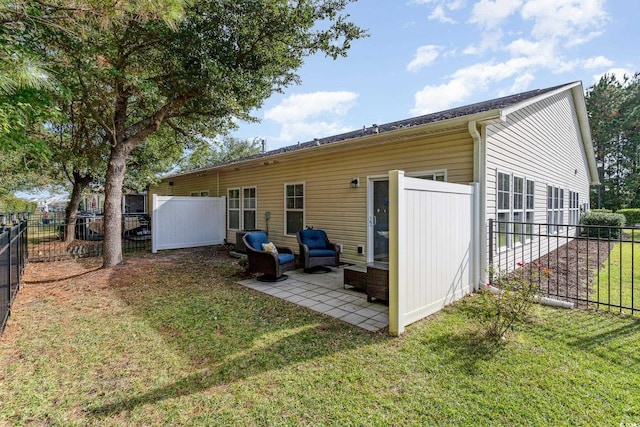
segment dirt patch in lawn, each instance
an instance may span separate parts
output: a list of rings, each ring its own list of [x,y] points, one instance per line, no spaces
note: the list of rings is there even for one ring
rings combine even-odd
[[[204,247],[165,251],[155,254],[138,254],[126,258],[122,265],[108,269],[102,269],[102,257],[71,259],[43,263],[39,262],[27,264],[20,289],[13,307],[10,319],[28,313],[30,307],[34,307],[46,299],[54,299],[61,312],[68,310],[76,310],[83,305],[78,303],[87,293],[104,301],[103,309],[107,314],[113,299],[111,292],[119,288],[131,286],[133,282],[152,282],[153,278],[175,265],[187,261],[197,269],[208,273],[207,278],[218,277],[222,280],[226,277],[242,274],[242,270],[237,259],[230,257],[225,247]],[[17,328],[7,327],[0,339],[4,341],[11,341],[21,334]],[[94,304],[89,309],[93,310],[101,308]]]

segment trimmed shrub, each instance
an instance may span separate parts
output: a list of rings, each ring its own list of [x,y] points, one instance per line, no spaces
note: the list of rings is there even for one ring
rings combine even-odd
[[[626,220],[626,225],[633,226],[640,223],[640,208],[628,208],[626,209],[621,209],[615,212],[617,214],[621,214],[625,216]]]
[[[600,208],[602,209],[591,209],[590,212],[597,213],[612,213],[614,212],[610,209]]]
[[[582,225],[591,226],[589,227],[582,227],[582,234],[588,234],[589,237],[610,238],[616,239],[620,237],[621,229],[626,223],[626,219],[624,215],[615,213],[595,212],[592,211],[582,214],[580,221]]]

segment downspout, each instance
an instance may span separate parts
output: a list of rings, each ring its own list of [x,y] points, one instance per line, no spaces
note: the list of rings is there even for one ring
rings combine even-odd
[[[217,188],[216,192],[217,190],[216,196],[219,197],[220,197],[220,186],[219,175],[219,171],[217,171]]]
[[[473,176],[474,182],[479,183],[476,189],[479,193],[479,202],[477,203],[478,213],[476,216],[474,239],[474,251],[477,256],[474,256],[474,285],[476,291],[480,289],[480,285],[486,283],[487,279],[486,274],[487,261],[486,246],[487,239],[486,224],[486,148],[482,136],[478,130],[476,121],[468,121],[468,130],[474,142],[474,161]]]

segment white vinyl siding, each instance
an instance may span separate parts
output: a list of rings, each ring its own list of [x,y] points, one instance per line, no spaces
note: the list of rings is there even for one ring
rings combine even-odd
[[[573,99],[570,90],[557,94],[509,114],[506,121],[489,125],[483,130],[486,140],[486,171],[506,170],[540,184],[535,186],[535,208],[534,223],[546,223],[546,185],[561,185],[564,189],[576,192],[583,198],[580,203],[588,202],[589,182],[590,177]],[[486,194],[487,214],[490,218],[497,212],[496,173],[487,173]]]

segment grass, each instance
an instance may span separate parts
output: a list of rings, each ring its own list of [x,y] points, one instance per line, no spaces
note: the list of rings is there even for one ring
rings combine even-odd
[[[96,261],[84,260],[64,264],[65,278],[29,281],[22,289],[0,347],[0,425],[194,425],[248,426],[269,425],[611,425],[640,422],[640,321],[634,318],[536,307],[534,321],[519,325],[508,341],[500,344],[484,338],[477,297],[469,297],[412,326],[402,338],[393,338],[368,332],[283,301],[234,285],[228,277],[234,270],[204,255],[173,258],[146,256],[129,257],[129,266],[98,271]]]
[[[624,242],[616,244],[612,249],[607,260],[599,271],[593,282],[593,297],[600,302],[640,310],[640,230],[626,230],[625,233],[629,240],[633,238],[630,233],[634,232],[633,241],[636,243]],[[632,310],[606,306],[600,308],[606,310],[628,312]]]

